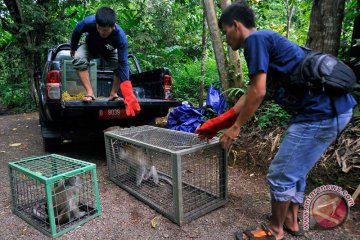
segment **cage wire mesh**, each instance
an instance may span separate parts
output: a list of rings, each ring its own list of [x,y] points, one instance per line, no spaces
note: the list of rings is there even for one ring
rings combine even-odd
[[[9,172],[12,197],[12,204],[13,212],[46,235],[56,237],[86,222],[100,214],[100,208],[95,165],[93,164],[53,154],[48,156],[31,158],[9,163]]]
[[[203,208],[205,208],[217,202],[217,200],[225,197],[226,187],[226,181],[225,177],[226,166],[223,160],[222,162],[223,152],[219,146],[216,148],[211,148],[197,151],[193,153],[185,154],[182,157],[181,167],[183,202],[183,209],[185,217],[193,218]]]
[[[67,91],[71,96],[74,96],[80,93],[85,93],[85,90],[82,84],[80,79],[77,74],[77,72],[72,63],[72,60],[63,60],[62,63],[61,73],[62,81],[62,85],[63,91]],[[97,63],[95,60],[91,60],[89,64],[89,79],[93,88],[94,94],[96,98],[97,96]]]
[[[225,204],[227,197],[227,186],[226,155],[216,139],[208,143],[199,140],[195,134],[181,132],[149,126],[142,126],[120,130],[118,129],[104,133],[110,179],[120,186],[176,223],[181,224],[201,216],[214,209]]]

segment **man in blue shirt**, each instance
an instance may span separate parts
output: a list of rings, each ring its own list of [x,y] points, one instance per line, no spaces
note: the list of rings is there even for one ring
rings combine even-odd
[[[140,107],[136,98],[133,92],[132,85],[129,79],[128,50],[128,45],[125,34],[118,24],[116,24],[116,14],[111,8],[103,7],[97,10],[96,14],[85,18],[85,19],[78,23],[73,31],[71,39],[71,55],[73,58],[73,64],[86,91],[86,95],[82,101],[90,102],[95,100],[95,98],[89,76],[89,71],[88,69],[90,60],[96,58],[100,57],[109,63],[114,71],[114,77],[113,86],[110,93],[109,101],[119,101],[120,99],[117,93],[119,85],[123,96],[127,115],[132,116],[140,112]],[[86,43],[78,47],[78,45],[80,38],[83,33],[87,33],[86,38]]]
[[[287,77],[304,58],[306,53],[303,49],[279,34],[270,30],[256,30],[254,12],[244,4],[234,3],[224,11],[219,21],[219,25],[225,34],[227,42],[234,51],[242,47],[249,71],[250,85],[232,109],[221,115],[204,123],[196,132],[200,138],[212,138],[220,129],[229,128],[220,137],[220,141],[223,148],[228,149],[239,134],[241,128],[257,110],[266,95],[273,99],[291,115],[291,123],[281,144],[278,152],[272,161],[267,176],[267,180],[270,187],[272,216],[269,226],[263,225],[255,230],[235,233],[238,239],[260,238],[265,239],[283,239],[285,230],[296,237],[304,234],[297,221],[299,205],[303,203],[306,180],[306,176],[330,144],[334,142],[339,132],[343,130],[352,117],[352,110],[356,103],[355,99],[349,94],[345,94],[337,96],[331,96],[321,91],[316,92],[305,89],[295,89],[288,85]]]

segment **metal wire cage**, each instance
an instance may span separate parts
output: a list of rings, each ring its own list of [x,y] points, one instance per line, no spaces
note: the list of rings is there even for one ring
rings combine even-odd
[[[95,164],[90,163],[54,154],[45,156],[25,158],[19,161],[10,162],[8,166],[9,168],[10,184],[12,200],[12,209],[15,214],[46,235],[53,237],[58,237],[82,224],[100,215],[100,205]]]
[[[225,151],[221,148],[217,137],[209,142],[199,140],[195,134],[176,131],[146,125],[143,126],[105,132],[105,143],[109,175],[111,180],[177,224],[181,225],[205,214],[225,204],[227,200],[227,159]]]
[[[64,60],[60,63],[62,63],[61,73],[62,89],[63,91],[67,91],[71,96],[74,96],[82,92],[85,93],[85,90],[83,86],[79,77],[78,77],[76,69],[74,69],[72,62],[72,60]],[[93,90],[95,97],[98,97],[97,92],[97,63],[95,60],[91,60],[89,64],[89,79],[93,88]]]

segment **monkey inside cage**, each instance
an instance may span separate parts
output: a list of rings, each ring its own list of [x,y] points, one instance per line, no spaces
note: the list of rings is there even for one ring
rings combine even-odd
[[[54,154],[46,156],[26,158],[19,161],[9,163],[9,171],[12,200],[12,209],[14,213],[34,227],[49,236],[57,237],[94,218],[100,215],[100,207],[95,164],[89,163],[66,157],[59,155]]]
[[[199,217],[225,204],[227,200],[227,159],[225,151],[220,147],[219,140],[215,138],[208,142],[199,140],[195,134],[176,131],[150,126],[142,126],[116,130],[105,132],[105,143],[109,174],[111,180],[174,222],[180,225]]]

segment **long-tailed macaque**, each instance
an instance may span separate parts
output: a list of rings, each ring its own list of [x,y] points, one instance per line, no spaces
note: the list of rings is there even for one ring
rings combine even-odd
[[[66,179],[65,181],[63,180],[59,181],[58,186],[54,189],[52,198],[55,220],[56,224],[62,224],[67,223],[80,218],[86,214],[85,212],[81,212],[79,208],[79,195],[81,184],[81,180],[79,176],[75,176]],[[33,214],[38,218],[44,221],[48,221],[48,217],[41,214],[39,210],[40,206],[38,205],[33,208]],[[48,212],[48,208],[46,204],[45,211]]]
[[[146,181],[152,179],[155,184],[159,185],[160,180],[164,181],[173,186],[172,180],[168,177],[158,174],[155,166],[151,162],[150,158],[147,153],[145,149],[129,144],[124,144],[119,149],[119,157],[129,165],[129,174],[135,174],[136,183],[137,187],[141,185],[142,181]],[[151,166],[150,169],[147,167]]]

